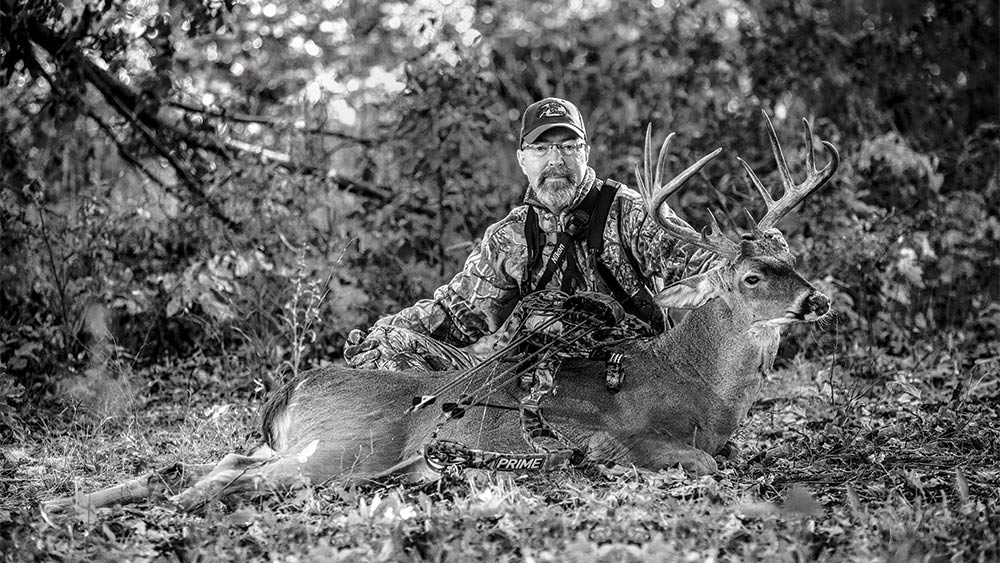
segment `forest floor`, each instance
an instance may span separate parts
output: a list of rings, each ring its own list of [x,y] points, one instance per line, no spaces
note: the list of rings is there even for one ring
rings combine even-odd
[[[279,497],[259,497],[211,507],[199,515],[180,514],[162,502],[86,511],[69,520],[41,511],[39,502],[111,485],[174,462],[210,462],[254,444],[256,399],[246,379],[221,377],[226,371],[206,357],[134,375],[139,390],[118,395],[103,416],[71,409],[30,424],[24,439],[0,449],[0,559],[7,561],[765,561],[1000,561],[1000,378],[995,360],[965,361],[942,352],[929,357],[855,362],[850,369],[807,362],[788,362],[773,375],[736,440],[743,450],[733,461],[722,460],[719,475],[695,478],[678,469],[647,475],[628,473],[612,478],[569,472],[480,480],[458,477],[430,485],[305,489]]]

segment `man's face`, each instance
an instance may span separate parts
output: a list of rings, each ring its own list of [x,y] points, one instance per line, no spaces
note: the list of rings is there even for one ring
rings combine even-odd
[[[529,147],[571,144],[585,144],[584,140],[568,129],[554,128],[544,133],[532,143],[523,147],[517,151],[518,162],[527,178],[530,187],[539,201],[555,214],[566,209],[572,202],[578,185],[583,179],[589,158],[589,146],[584,145],[582,149],[571,155],[564,155],[557,147],[552,147],[540,155]]]

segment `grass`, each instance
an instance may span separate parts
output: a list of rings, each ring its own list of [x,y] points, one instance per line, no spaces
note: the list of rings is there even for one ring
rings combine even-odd
[[[576,471],[514,477],[457,476],[433,484],[352,489],[336,486],[220,504],[197,516],[179,514],[164,505],[149,504],[103,509],[81,521],[57,522],[40,511],[37,502],[109,485],[176,461],[207,462],[252,444],[255,428],[252,392],[242,388],[239,377],[224,378],[211,367],[174,366],[144,374],[151,384],[137,395],[139,401],[112,416],[96,417],[69,410],[51,417],[21,444],[4,447],[0,479],[0,552],[4,561],[660,561],[1000,561],[999,518],[1000,455],[1000,382],[995,363],[938,359],[933,363],[895,360],[846,369],[799,362],[784,367],[770,381],[738,438],[743,451],[736,459],[723,461],[719,475],[696,478],[677,470],[603,477]]]

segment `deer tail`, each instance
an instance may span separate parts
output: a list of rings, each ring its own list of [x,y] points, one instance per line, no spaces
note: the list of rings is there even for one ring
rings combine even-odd
[[[282,451],[288,446],[290,423],[289,409],[293,404],[293,397],[300,387],[307,382],[309,378],[297,378],[285,384],[285,385],[271,395],[263,407],[261,415],[261,430],[265,445],[276,451]]]

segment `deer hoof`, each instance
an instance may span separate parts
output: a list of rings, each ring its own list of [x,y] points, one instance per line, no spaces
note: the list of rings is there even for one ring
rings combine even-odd
[[[741,447],[737,444],[731,441],[727,441],[716,455],[730,461],[735,461],[741,456]]]
[[[45,513],[46,518],[57,523],[61,523],[73,520],[92,520],[95,518],[86,518],[87,514],[93,512],[93,507],[84,506],[79,503],[72,497],[42,502],[40,505],[41,511]]]
[[[718,472],[718,466],[716,461],[711,455],[704,451],[692,448],[686,448],[664,453],[661,458],[663,468],[675,467],[679,465],[688,472],[697,475],[710,475]]]
[[[690,454],[689,458],[681,461],[681,466],[687,471],[697,475],[710,475],[718,472],[718,466],[716,460],[710,455],[705,452],[698,450],[693,450]]]

